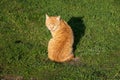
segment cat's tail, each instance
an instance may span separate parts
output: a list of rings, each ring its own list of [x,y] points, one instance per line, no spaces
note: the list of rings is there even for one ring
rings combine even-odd
[[[70,54],[66,59],[66,61],[70,61],[74,59],[75,58],[73,54]]]
[[[70,54],[66,59],[66,63],[67,62],[71,61],[69,62],[73,61],[71,62],[76,62],[80,61],[79,57],[75,57],[74,54]]]
[[[60,58],[60,60],[56,62],[68,62],[72,60],[73,58],[74,60],[74,55],[72,54],[71,54],[67,55],[67,56],[63,58],[64,57]]]
[[[54,60],[57,62],[79,62],[80,58],[79,60],[79,57],[75,57],[74,54],[70,54],[66,57],[64,58],[57,60],[59,59]]]
[[[75,62],[80,60],[80,58],[79,57],[75,57],[71,60],[74,61],[75,61]]]

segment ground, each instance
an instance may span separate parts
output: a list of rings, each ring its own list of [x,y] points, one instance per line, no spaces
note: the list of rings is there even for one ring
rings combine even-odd
[[[35,80],[33,79],[40,80],[120,80],[120,4],[120,0],[11,0],[1,0],[0,3],[0,74],[1,78],[23,78],[26,80]],[[59,63],[53,62],[47,59],[47,46],[48,42],[51,37],[49,30],[45,27],[45,15],[46,13],[51,16],[60,15],[62,19],[64,19],[71,27],[74,33],[75,39],[74,46],[74,53],[77,58],[78,56],[80,60],[76,62]]]

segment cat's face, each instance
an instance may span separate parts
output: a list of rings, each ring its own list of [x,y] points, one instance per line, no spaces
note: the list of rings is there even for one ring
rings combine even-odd
[[[54,17],[55,16],[49,17],[46,13],[46,25],[49,30],[52,31],[56,30],[60,23],[60,16]]]

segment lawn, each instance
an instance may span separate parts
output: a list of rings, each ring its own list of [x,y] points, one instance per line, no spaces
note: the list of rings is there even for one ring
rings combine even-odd
[[[35,80],[33,79],[40,80],[120,80],[120,0],[0,0],[0,78],[12,76],[22,77],[26,80]],[[46,13],[51,16],[60,15],[62,19],[64,19],[71,27],[74,33],[75,39],[74,46],[74,52],[75,56],[80,58],[80,61],[73,63],[56,63],[48,60],[47,55],[47,46],[48,42],[51,37],[49,30],[45,27],[45,15]]]

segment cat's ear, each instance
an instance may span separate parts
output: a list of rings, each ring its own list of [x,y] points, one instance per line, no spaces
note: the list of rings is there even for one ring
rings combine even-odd
[[[57,16],[57,20],[60,20],[60,16]]]
[[[50,18],[49,17],[46,13],[46,19]]]

